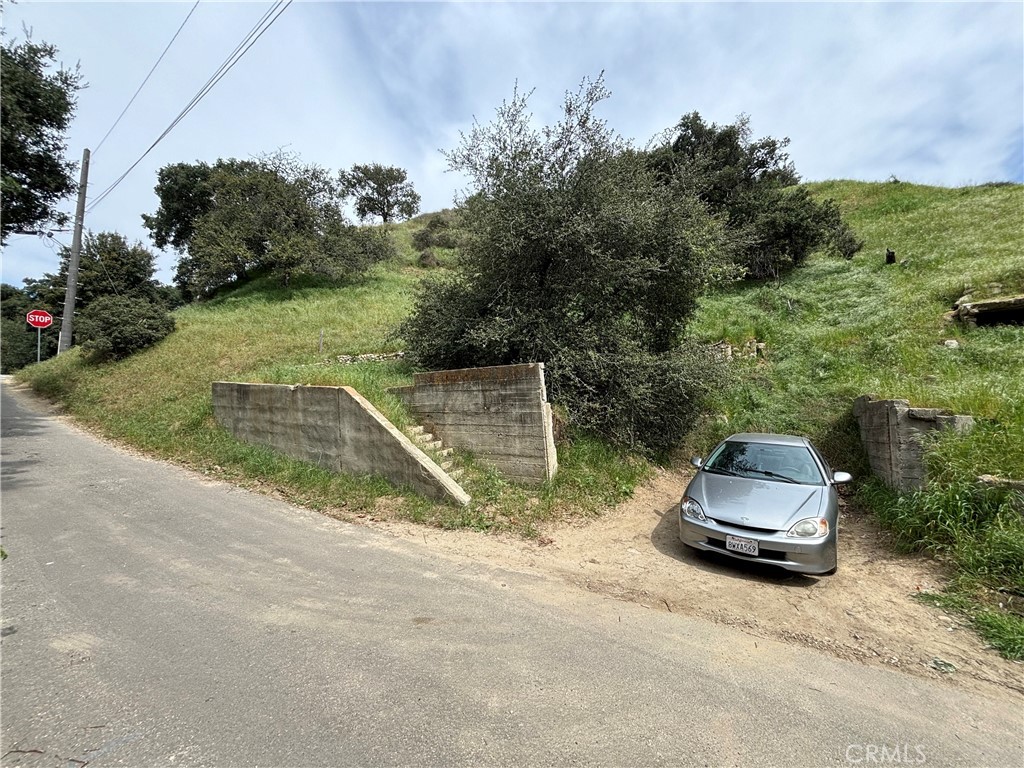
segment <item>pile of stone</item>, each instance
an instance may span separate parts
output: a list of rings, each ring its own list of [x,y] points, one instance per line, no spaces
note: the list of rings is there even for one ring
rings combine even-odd
[[[974,299],[975,289],[969,286],[965,288],[965,292],[953,305],[952,311],[945,316],[950,320],[955,320],[970,326],[981,324],[1024,324],[1024,295],[1002,296],[1004,288],[1001,283],[987,283],[978,293],[990,298]]]
[[[341,364],[345,365],[350,364],[366,362],[379,362],[399,359],[404,358],[405,352],[400,351],[392,353],[371,353],[359,355],[342,355],[336,358],[325,361],[329,364]]]
[[[763,342],[759,342],[754,339],[750,339],[739,346],[734,346],[725,340],[719,342],[711,346],[711,349],[727,360],[731,360],[735,357],[744,358],[762,358],[766,357],[767,344]]]

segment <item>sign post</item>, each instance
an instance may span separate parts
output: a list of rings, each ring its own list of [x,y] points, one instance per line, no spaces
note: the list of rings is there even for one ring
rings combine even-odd
[[[41,330],[50,326],[53,322],[53,317],[48,311],[42,310],[30,310],[26,316],[26,320],[29,325],[37,329],[37,363],[41,361]]]

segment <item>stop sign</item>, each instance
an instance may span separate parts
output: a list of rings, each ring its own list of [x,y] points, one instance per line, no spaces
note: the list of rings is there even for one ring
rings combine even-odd
[[[48,311],[42,310],[32,310],[26,314],[27,323],[31,326],[40,329],[49,327],[53,322],[53,317]]]

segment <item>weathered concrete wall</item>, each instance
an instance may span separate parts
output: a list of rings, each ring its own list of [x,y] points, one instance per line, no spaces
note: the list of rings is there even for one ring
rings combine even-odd
[[[494,466],[510,479],[525,483],[538,483],[553,477],[557,470],[557,459],[553,436],[551,409],[547,401],[543,363],[526,364],[434,372],[414,375],[414,385],[394,390],[406,403],[421,423],[446,445],[465,449]]]
[[[398,486],[406,486],[430,498],[467,504],[470,496],[428,456],[351,387],[294,386],[221,382],[213,382],[214,417],[224,428],[243,441],[268,446],[290,457],[313,463],[330,470],[360,475],[371,474],[383,476]]]
[[[962,431],[971,429],[975,423],[971,417],[951,414],[940,409],[912,408],[906,400],[874,400],[869,396],[862,396],[854,402],[853,411],[859,425],[862,442],[866,450],[873,472],[892,488],[905,492],[923,488],[926,476],[922,444],[922,437],[933,430],[947,428]]]

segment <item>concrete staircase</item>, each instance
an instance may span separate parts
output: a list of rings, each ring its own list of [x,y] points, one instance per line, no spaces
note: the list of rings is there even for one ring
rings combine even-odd
[[[464,469],[459,463],[452,448],[443,447],[443,442],[423,426],[416,425],[405,429],[406,433],[417,446],[433,458],[436,463],[455,481],[459,482],[464,474]]]

